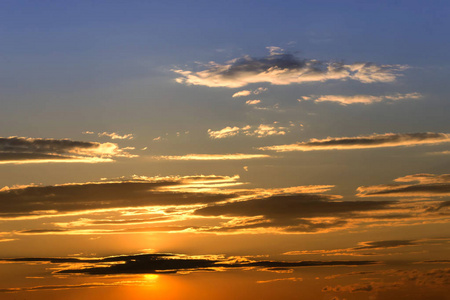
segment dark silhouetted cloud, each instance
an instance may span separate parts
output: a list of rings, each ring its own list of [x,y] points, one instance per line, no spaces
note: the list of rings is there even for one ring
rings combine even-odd
[[[62,274],[112,275],[127,274],[168,274],[181,272],[208,271],[213,271],[223,269],[229,269],[250,268],[264,270],[276,268],[291,268],[321,266],[355,266],[372,265],[378,263],[375,261],[359,260],[345,261],[285,261],[263,260],[252,260],[244,258],[236,259],[236,257],[210,256],[199,256],[191,257],[183,255],[162,253],[164,254],[144,254],[117,256],[102,258],[24,258],[1,259],[5,262],[20,262],[33,263],[38,262],[58,264],[62,265],[60,270],[55,273]],[[66,263],[70,265],[67,269]]]
[[[188,176],[184,177],[167,177],[159,178],[137,177],[129,180],[121,179],[113,181],[108,181],[81,183],[74,183],[50,186],[33,186],[5,187],[0,190],[0,217],[9,218],[28,216],[44,216],[86,211],[153,206],[187,205],[211,203],[231,198],[236,195],[214,192],[200,192],[195,189],[189,189],[189,184],[197,184],[196,188],[214,188],[214,184],[235,184],[236,177],[206,176]]]
[[[79,141],[74,141],[67,139],[47,139],[37,138],[15,137],[8,137],[6,138],[0,138],[0,164],[12,163],[12,164],[35,163],[58,162],[85,162],[89,163],[104,162],[110,162],[116,157],[136,157],[122,149],[120,149],[116,143],[103,143]]]

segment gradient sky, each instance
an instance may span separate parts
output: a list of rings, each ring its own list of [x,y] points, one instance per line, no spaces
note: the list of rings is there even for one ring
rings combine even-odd
[[[0,131],[0,299],[131,299],[322,299],[326,300],[405,299],[411,300],[448,299],[449,277],[450,138],[449,105],[450,3],[440,1],[112,1],[1,1],[0,6]]]

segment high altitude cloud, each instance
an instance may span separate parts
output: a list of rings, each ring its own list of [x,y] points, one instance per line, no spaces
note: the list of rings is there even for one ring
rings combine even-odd
[[[236,153],[234,154],[189,154],[181,156],[153,156],[152,158],[160,160],[184,160],[182,161],[191,160],[245,160],[250,159],[267,158],[271,156],[263,154],[248,154]]]
[[[271,150],[279,152],[296,151],[332,150],[364,149],[371,148],[393,147],[404,146],[414,146],[428,144],[436,144],[450,142],[450,134],[446,133],[438,133],[429,132],[425,133],[395,133],[375,134],[366,136],[348,137],[339,137],[335,138],[329,137],[325,139],[312,139],[307,142],[299,142],[294,144],[278,145],[258,148],[262,150]]]
[[[119,148],[117,144],[111,143],[103,143],[80,141],[74,141],[67,139],[49,139],[37,138],[15,137],[9,137],[5,138],[0,138],[0,164],[12,163],[16,164],[31,163],[56,162],[104,162],[113,161],[113,157],[134,157],[134,156]]]
[[[357,188],[358,196],[363,197],[424,197],[437,197],[450,196],[450,174],[435,175],[433,174],[415,174],[398,178],[393,181],[400,182],[405,184],[393,184],[369,186],[363,186]],[[442,203],[442,208],[448,206],[448,204]]]
[[[144,177],[137,177],[133,179],[100,182],[74,183],[50,186],[33,186],[5,187],[0,190],[0,218],[11,218],[28,217],[51,216],[77,212],[86,212],[98,210],[103,211],[107,210],[155,206],[187,205],[202,204],[226,200],[234,195],[217,192],[201,192],[201,188],[213,189],[215,184],[235,184],[236,177],[204,176],[189,176],[186,177],[150,178]],[[190,189],[190,184],[195,184],[195,189]]]
[[[166,274],[182,272],[207,271],[217,271],[223,269],[251,269],[270,270],[274,268],[291,268],[321,266],[356,266],[371,265],[378,262],[372,261],[355,260],[351,261],[285,261],[263,260],[252,260],[241,257],[205,256],[199,256],[191,257],[184,255],[159,253],[155,254],[142,254],[93,258],[21,258],[3,259],[4,262],[19,262],[32,263],[39,262],[57,264],[70,264],[69,268],[65,267],[61,267],[57,274],[76,274],[99,275],[142,274]]]
[[[404,70],[408,67],[400,65],[378,65],[373,63],[365,62],[347,64],[339,62],[330,62],[320,61],[313,59],[300,59],[290,54],[285,54],[271,51],[271,54],[262,58],[255,58],[247,56],[231,60],[223,64],[212,62],[207,65],[205,70],[196,72],[187,70],[177,69],[173,71],[180,75],[176,80],[177,82],[190,85],[201,85],[211,87],[218,87],[239,88],[254,83],[260,83],[267,82],[274,85],[278,85],[299,84],[307,82],[322,82],[330,80],[353,80],[365,83],[382,82],[392,82],[399,76],[399,72]]]
[[[366,95],[356,95],[352,96],[340,95],[324,95],[316,96],[318,95],[304,96],[297,100],[300,101],[329,102],[335,102],[345,106],[345,105],[356,104],[371,104],[384,101],[395,101],[407,99],[417,99],[423,96],[419,93],[412,93],[404,94],[396,93],[398,94],[380,96]]]

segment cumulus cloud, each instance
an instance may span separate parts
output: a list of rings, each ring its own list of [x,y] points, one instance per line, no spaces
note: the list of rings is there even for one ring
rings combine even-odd
[[[250,159],[267,158],[271,157],[269,155],[259,154],[248,154],[237,153],[233,154],[189,154],[181,156],[152,156],[153,159],[162,160],[184,160],[182,161],[189,160],[245,160]]]
[[[239,88],[254,83],[261,83],[266,82],[275,85],[280,85],[299,84],[309,82],[322,82],[330,80],[353,80],[365,83],[382,82],[392,82],[399,76],[399,72],[405,70],[408,66],[398,65],[380,65],[368,62],[364,62],[347,64],[339,62],[329,62],[312,59],[300,59],[291,54],[282,54],[280,48],[271,48],[268,56],[261,58],[255,58],[248,56],[234,59],[222,64],[211,62],[205,66],[204,70],[196,72],[187,70],[178,69],[172,70],[181,76],[175,80],[180,83],[190,85],[201,85],[211,87],[218,87]]]
[[[422,173],[423,174],[417,174],[401,177],[394,180],[396,182],[406,183],[404,184],[389,184],[369,186],[362,186],[357,188],[358,193],[357,196],[362,197],[437,197],[450,196],[450,174],[443,174],[439,175]],[[449,204],[443,203],[440,208],[448,205]]]
[[[297,100],[299,101],[304,101],[325,102],[335,102],[344,106],[352,104],[371,104],[379,102],[388,101],[395,101],[407,99],[418,99],[422,97],[421,93],[413,92],[415,93],[400,94],[400,93],[389,95],[380,96],[366,95],[356,95],[352,96],[340,95],[318,95],[304,96]]]
[[[215,131],[211,129],[208,129],[208,133],[211,139],[218,139],[227,138],[239,135],[254,136],[259,138],[268,137],[266,136],[284,135],[290,131],[293,126],[279,126],[277,121],[272,124],[262,124],[254,126],[247,125],[243,127],[236,127],[238,126],[231,127],[229,126],[219,130]],[[255,99],[251,101],[256,101]]]
[[[137,155],[133,155],[120,148],[114,143],[103,143],[79,141],[74,141],[67,139],[52,139],[36,138],[14,137],[0,138],[0,164],[12,163],[14,164],[33,163],[56,162],[104,162],[113,161],[113,157],[134,157]]]
[[[278,145],[258,148],[262,150],[270,150],[279,152],[296,151],[332,150],[365,149],[374,148],[408,146],[413,146],[429,144],[437,144],[450,142],[450,134],[446,133],[438,133],[428,132],[426,133],[395,133],[375,134],[366,136],[348,137],[336,137],[338,138],[329,137],[325,139],[312,139],[307,142],[299,142],[294,144]]]

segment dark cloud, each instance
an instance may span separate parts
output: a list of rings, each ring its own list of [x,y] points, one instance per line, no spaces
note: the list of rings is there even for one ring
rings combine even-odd
[[[178,69],[173,71],[181,75],[176,81],[180,83],[213,87],[221,87],[236,88],[245,86],[252,83],[261,83],[266,82],[276,85],[301,84],[307,82],[322,82],[330,80],[354,80],[366,83],[381,82],[393,82],[399,74],[399,71],[405,70],[407,66],[395,65],[379,65],[367,62],[347,64],[339,62],[327,62],[310,59],[300,59],[291,54],[275,53],[271,53],[270,55],[262,58],[253,58],[249,56],[234,59],[224,64],[220,64],[213,62],[207,65],[204,70],[198,72]]]
[[[115,157],[135,157],[122,149],[113,143],[103,143],[79,141],[74,141],[67,139],[46,139],[40,138],[8,137],[6,138],[0,137],[0,164],[11,163],[31,163],[54,162],[104,162],[111,161]]]
[[[184,186],[194,182],[212,187],[216,182],[222,182],[226,181],[233,182],[235,178],[215,177],[200,177],[195,177],[174,178],[153,178],[104,182],[98,182],[49,186],[30,186],[14,188],[4,188],[0,190],[0,217],[8,218],[26,216],[32,216],[53,215],[91,210],[153,206],[187,205],[211,203],[231,198],[236,195],[217,193],[191,191],[187,189],[183,190]]]
[[[234,218],[241,217],[260,217],[243,223],[232,222],[220,228],[216,228],[210,229],[216,231],[226,231],[244,229],[276,227],[283,227],[286,232],[307,232],[323,230],[330,228],[335,228],[344,226],[347,222],[346,218],[351,218],[352,216],[362,212],[368,212],[386,209],[395,202],[391,201],[337,201],[336,196],[328,195],[297,194],[295,195],[283,195],[237,202],[231,202],[223,204],[212,205],[196,210],[194,214],[204,216],[217,216]],[[332,220],[328,219],[320,220],[311,220],[311,218],[333,218]]]
[[[375,134],[367,136],[347,137],[339,137],[335,138],[329,137],[325,139],[312,139],[307,142],[301,142],[292,144],[269,146],[258,148],[262,150],[271,150],[279,152],[298,151],[332,150],[366,149],[373,148],[408,146],[413,146],[427,144],[436,144],[450,142],[450,134],[444,133],[438,133],[429,132],[425,133],[395,133]]]
[[[251,268],[265,270],[272,269],[323,266],[359,266],[376,264],[376,261],[365,261],[360,260],[348,261],[283,261],[263,260],[259,261],[244,259],[236,260],[234,256],[229,258],[221,257],[190,257],[182,255],[170,254],[137,254],[139,255],[117,256],[102,258],[87,259],[75,258],[25,258],[3,259],[6,262],[24,262],[28,263],[37,262],[46,262],[56,264],[71,264],[70,268],[57,271],[58,274],[76,274],[99,275],[136,274],[168,274],[181,272],[206,271],[213,271],[223,269],[237,269],[242,268],[246,269]],[[80,267],[76,267],[79,263]]]

